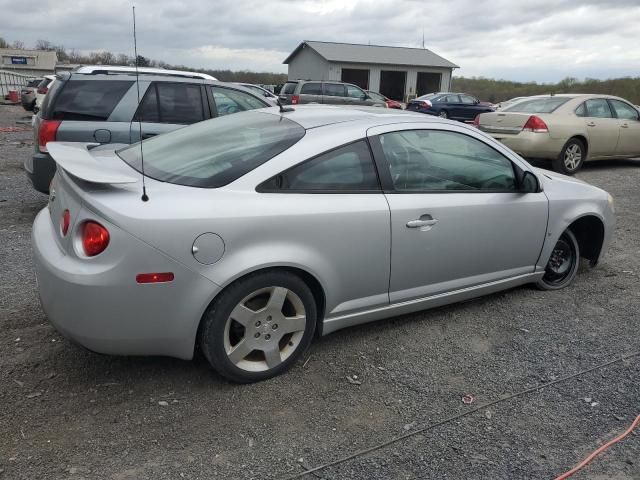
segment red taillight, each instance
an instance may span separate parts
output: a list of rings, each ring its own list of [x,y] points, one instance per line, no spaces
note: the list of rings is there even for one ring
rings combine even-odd
[[[61,218],[60,222],[60,226],[61,232],[64,237],[67,233],[70,225],[70,213],[68,209],[65,209]]]
[[[39,126],[38,135],[39,144],[39,148],[41,152],[47,152],[46,144],[56,140],[57,131],[62,121],[56,120],[42,120]]]
[[[41,87],[37,89],[37,93],[40,94],[47,94],[48,92],[48,87]]]
[[[294,105],[298,104],[299,102],[299,98],[301,98],[297,95],[292,95],[291,99],[291,103]]]
[[[109,243],[110,236],[108,231],[101,225],[92,221],[86,221],[82,227],[82,244],[85,254],[90,257],[98,255],[106,249]]]
[[[480,123],[480,114],[476,115],[473,121],[473,124],[475,127],[479,127]]]
[[[136,275],[136,283],[157,283],[170,282],[174,280],[174,274],[170,272],[165,272],[161,273],[143,273]]]
[[[545,122],[540,118],[534,115],[531,115],[523,127],[522,131],[528,131],[538,133],[548,133],[548,128]]]

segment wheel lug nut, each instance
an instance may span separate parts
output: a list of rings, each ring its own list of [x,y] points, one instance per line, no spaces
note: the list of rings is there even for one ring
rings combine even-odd
[[[272,320],[272,316],[267,316],[266,321],[269,322]]]
[[[260,321],[256,321],[255,324],[256,327],[258,327],[262,324],[261,323]]]
[[[266,334],[265,337],[266,340],[269,340],[271,338],[270,334]]]
[[[260,333],[258,332],[256,332],[254,336],[255,338],[259,338],[260,337]]]
[[[278,326],[277,324],[273,324],[272,327],[273,330],[275,330],[279,327]]]

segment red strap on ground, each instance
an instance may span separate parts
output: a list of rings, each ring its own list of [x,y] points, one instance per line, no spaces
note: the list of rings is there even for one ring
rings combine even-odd
[[[588,464],[591,460],[604,451],[612,445],[618,442],[628,436],[640,422],[640,415],[638,415],[634,421],[628,429],[623,433],[617,437],[610,441],[606,443],[597,449],[571,470],[557,477],[555,480],[563,480],[569,477],[581,469]]]
[[[18,132],[29,131],[33,130],[31,128],[17,127],[0,127],[0,132]]]

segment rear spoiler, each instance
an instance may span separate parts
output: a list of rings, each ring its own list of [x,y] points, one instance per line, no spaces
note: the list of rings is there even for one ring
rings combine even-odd
[[[134,174],[129,174],[111,162],[109,158],[103,156],[99,157],[94,156],[89,150],[89,147],[97,146],[101,144],[93,143],[59,142],[50,142],[46,145],[49,153],[59,167],[74,176],[82,180],[93,183],[102,184],[125,184],[138,182],[139,177]],[[127,167],[123,162],[121,167]]]

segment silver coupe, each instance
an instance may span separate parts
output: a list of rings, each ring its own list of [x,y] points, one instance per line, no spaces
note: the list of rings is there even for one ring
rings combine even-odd
[[[389,110],[319,106],[303,106],[281,111],[276,107],[212,119],[123,148],[107,145],[50,142],[47,147],[59,166],[50,190],[49,204],[35,218],[32,239],[40,300],[49,319],[63,335],[96,352],[125,355],[166,355],[190,360],[198,346],[218,373],[236,382],[253,382],[271,377],[291,368],[317,334],[324,335],[342,328],[467,299],[529,283],[551,291],[571,284],[582,256],[594,265],[601,259],[611,239],[614,223],[613,199],[606,192],[576,179],[534,168],[507,147],[472,126],[424,115]],[[148,198],[142,199],[143,167]]]

